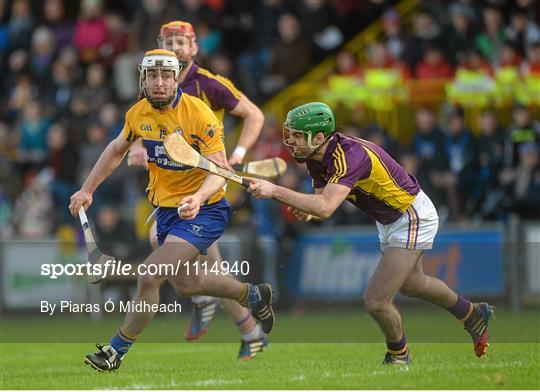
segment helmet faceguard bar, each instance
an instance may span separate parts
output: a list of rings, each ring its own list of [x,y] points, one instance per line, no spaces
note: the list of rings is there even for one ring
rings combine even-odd
[[[178,90],[178,83],[181,67],[174,53],[163,50],[154,50],[146,53],[141,64],[139,66],[139,86],[141,91],[145,94],[146,98],[153,107],[159,109],[164,108],[175,100]],[[163,72],[169,71],[173,73],[173,77],[175,82],[173,86],[168,86],[166,93],[166,97],[156,98],[153,97],[147,84],[148,82],[148,71],[158,71],[158,78],[163,78]]]
[[[283,138],[282,142],[291,155],[294,159],[301,163],[312,156],[334,136],[332,135],[325,135],[325,138],[321,144],[315,145],[312,143],[313,135],[319,133],[319,132],[324,134],[324,131],[307,131],[294,129],[287,127],[287,124],[285,123],[282,128]],[[292,132],[302,133],[307,143],[307,146],[299,146],[295,144],[289,142]],[[294,148],[302,148],[302,147],[310,149],[304,154],[299,154],[294,151]]]
[[[160,32],[157,39],[159,48],[168,50],[177,53],[180,48],[177,43],[177,37],[186,37],[190,42],[190,46],[195,48],[195,53],[197,50],[196,36],[192,25],[190,23],[181,21],[174,21],[166,24],[161,27]],[[179,58],[180,63],[184,68],[188,65],[188,61]]]

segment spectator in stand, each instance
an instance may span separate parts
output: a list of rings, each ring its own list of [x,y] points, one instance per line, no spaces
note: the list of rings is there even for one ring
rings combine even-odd
[[[77,95],[88,101],[90,108],[90,112],[94,114],[98,112],[98,110],[110,100],[111,94],[109,87],[106,82],[107,82],[106,70],[102,64],[97,62],[91,64],[87,67],[85,84],[77,91]]]
[[[540,23],[540,2],[539,4],[537,0],[515,0],[515,6],[524,10],[527,14],[530,19],[536,21],[536,23]]]
[[[214,54],[217,53],[222,44],[222,36],[220,30],[212,26],[205,21],[200,21],[195,28],[195,31],[197,31],[197,36],[198,54],[199,62],[203,63],[207,63],[209,57]]]
[[[260,160],[273,157],[279,157],[287,161],[291,161],[291,155],[283,148],[282,137],[282,132],[281,125],[273,116],[265,116],[265,121],[261,133],[257,142],[250,150],[250,155],[252,160]]]
[[[29,0],[14,0],[11,6],[11,14],[8,22],[9,46],[10,49],[26,49],[30,47],[30,40],[32,36],[32,30],[34,26],[34,19],[32,14]]]
[[[469,52],[474,46],[474,41],[475,33],[474,27],[471,21],[472,16],[469,8],[459,3],[455,2],[450,5],[448,10],[450,15],[450,24],[446,29],[444,35],[444,47],[446,51],[446,57],[454,67],[455,66],[463,62],[467,52]]]
[[[79,155],[78,151],[70,142],[68,133],[65,124],[61,122],[55,122],[50,128],[47,137],[47,143],[49,151],[48,156],[48,165],[53,171],[53,178],[50,185],[54,204],[56,208],[55,211],[60,222],[71,222],[72,218],[65,207],[69,202],[70,195],[74,193],[77,189],[77,172],[79,160]]]
[[[335,74],[343,76],[351,76],[361,78],[362,74],[362,70],[358,63],[357,57],[351,53],[345,50],[339,52],[336,56],[336,61]]]
[[[500,49],[505,41],[505,37],[502,14],[500,9],[497,5],[487,4],[483,10],[483,31],[477,34],[475,38],[475,44],[485,58],[489,59],[492,64],[495,64],[498,58]]]
[[[248,96],[258,96],[261,90],[260,81],[271,71],[272,65],[272,59],[274,55],[273,48],[280,35],[278,28],[280,18],[288,12],[288,8],[282,0],[263,0],[262,2],[258,2],[251,16],[245,16],[243,19],[245,27],[245,33],[248,39],[246,50],[241,53],[238,60],[240,71],[239,76],[245,86],[244,91]],[[244,22],[251,19],[251,22]]]
[[[533,76],[540,77],[540,40],[535,42],[530,45],[528,49],[526,61],[521,65],[520,70],[521,75],[525,78],[532,75]]]
[[[500,176],[500,181],[506,193],[506,199],[503,205],[510,210],[518,214],[524,219],[540,220],[540,170],[539,147],[538,143],[526,142],[519,146],[519,162],[517,167],[504,170]]]
[[[87,140],[87,129],[92,120],[93,115],[90,110],[90,102],[89,102],[75,91],[69,105],[69,111],[67,117],[68,122],[70,125],[69,131],[71,140],[77,149]]]
[[[105,127],[109,140],[111,140],[117,136],[120,132],[122,128],[123,124],[120,119],[119,110],[116,104],[112,102],[108,102],[102,106],[99,110],[99,122]]]
[[[22,74],[28,71],[29,66],[28,64],[29,60],[29,56],[27,51],[22,49],[17,49],[10,53],[9,57],[7,59],[7,63],[4,68],[6,72],[2,76],[1,83],[0,85],[2,89],[8,91],[12,89],[16,86],[18,77]]]
[[[171,18],[180,15],[178,2],[174,1],[166,2],[167,1],[142,0],[139,7],[136,10],[135,14],[129,27],[130,35],[130,40],[128,45],[131,51],[144,51],[156,46],[155,34],[150,32],[159,31],[161,26],[171,20]]]
[[[23,119],[20,125],[20,136],[18,154],[18,160],[24,165],[28,164],[30,168],[34,167],[40,169],[45,162],[47,155],[47,133],[51,123],[50,119],[43,114],[40,103],[36,101],[31,101],[24,107],[23,114]]]
[[[73,34],[73,23],[66,17],[65,12],[64,4],[62,0],[45,0],[43,4],[43,24],[51,29],[54,35],[56,44],[60,49],[70,45]]]
[[[505,146],[505,167],[517,167],[519,160],[519,146],[524,143],[535,143],[540,146],[540,122],[532,120],[530,109],[522,104],[516,103],[512,111],[512,123],[509,128],[507,134]]]
[[[398,143],[394,138],[390,136],[386,130],[379,125],[375,123],[368,126],[364,133],[364,138],[369,141],[379,146],[385,150],[389,155],[396,159],[400,153],[400,147]]]
[[[446,60],[440,48],[436,45],[432,44],[428,44],[424,52],[423,60],[417,65],[415,72],[415,76],[420,79],[451,79],[454,75],[454,70]]]
[[[402,54],[405,46],[406,37],[407,37],[401,26],[401,22],[399,14],[394,9],[390,9],[384,13],[381,19],[384,36],[384,41],[389,53],[394,59],[398,60],[402,58]]]
[[[207,5],[208,1],[179,0],[181,1],[171,2],[173,3],[177,3],[178,11],[178,15],[181,15],[181,19],[185,21],[189,22],[193,25],[198,25],[202,22],[209,23],[212,27],[218,25],[219,18],[220,16],[218,12],[216,12],[216,8],[213,8]]]
[[[106,130],[100,123],[94,122],[88,127],[87,136],[87,142],[82,145],[80,149],[78,183],[82,183],[81,180],[87,177],[94,164],[100,156],[103,149],[108,143],[109,139],[108,139]]]
[[[2,117],[15,119],[26,105],[29,100],[37,95],[37,91],[36,86],[32,83],[32,79],[28,69],[28,53],[24,50],[20,49],[12,52],[8,59],[8,69],[6,74],[2,81],[2,88],[8,93],[0,95],[3,106],[0,107],[0,113],[2,113]]]
[[[448,160],[445,148],[445,136],[436,123],[435,115],[430,108],[424,107],[417,110],[416,115],[416,130],[412,142],[412,150],[416,155],[418,159],[418,178],[423,189],[431,195],[429,196],[437,201],[435,205],[440,205],[445,196],[434,186],[432,179],[448,169]]]
[[[478,49],[474,48],[470,48],[467,53],[463,53],[463,61],[458,68],[458,70],[462,68],[482,74],[487,76],[491,78],[494,76],[494,72],[493,68],[487,60],[483,57]]]
[[[47,89],[51,84],[50,76],[52,67],[56,52],[56,46],[54,34],[50,28],[42,26],[40,26],[32,33],[32,49],[30,55],[30,68],[34,77],[34,82],[37,86],[40,92]]]
[[[508,67],[513,67],[519,69],[522,63],[523,59],[519,52],[517,48],[513,43],[509,41],[505,41],[501,46],[498,57],[495,64],[497,68]]]
[[[504,130],[498,125],[495,113],[492,109],[486,109],[481,112],[479,119],[479,123],[480,135],[478,143],[478,157],[479,169],[478,178],[480,189],[479,200],[480,204],[489,199],[491,194],[495,192],[498,186],[498,182],[499,172],[502,170],[504,161],[504,147],[505,139]],[[492,209],[484,204],[482,213],[489,216],[492,212]]]
[[[102,59],[102,62],[108,69],[112,67],[118,55],[119,55],[127,50],[128,40],[129,36],[128,35],[126,23],[121,14],[117,13],[107,13],[104,18],[106,27],[106,38],[100,49],[100,55]]]
[[[510,15],[510,22],[505,31],[506,39],[512,42],[518,49],[522,57],[526,57],[526,48],[534,42],[540,41],[540,28],[534,21],[528,18],[527,10],[522,8],[514,8]]]
[[[398,161],[406,171],[417,178],[418,178],[418,173],[420,162],[417,155],[412,151],[408,150],[404,150],[400,155]]]
[[[414,70],[423,57],[423,50],[428,43],[434,43],[434,45],[442,45],[441,32],[440,28],[436,23],[431,15],[426,10],[420,10],[415,13],[412,18],[413,31],[412,36],[406,40],[402,57],[403,61],[407,64],[410,69]]]
[[[459,205],[453,206],[455,210],[450,210],[451,216],[458,221],[464,218],[463,213],[467,216],[471,213],[479,197],[478,176],[478,148],[476,139],[472,133],[465,125],[463,109],[457,108],[452,113],[449,120],[448,133],[445,144],[446,155],[448,156],[448,163],[449,171],[443,174],[439,185],[444,186],[454,185],[457,191]]]
[[[59,59],[55,61],[52,67],[51,85],[48,91],[43,95],[47,103],[51,105],[55,113],[64,113],[68,110],[70,101],[72,97],[75,86],[75,70],[65,62]]]
[[[298,11],[299,18],[302,20],[303,29],[305,33],[311,40],[316,61],[320,61],[330,54],[331,51],[343,43],[343,35],[340,30],[336,27],[334,17],[334,10],[331,2],[323,0],[301,0],[299,4]]]
[[[411,74],[409,69],[406,64],[398,60],[394,60],[389,54],[385,45],[379,42],[375,42],[370,45],[368,49],[368,61],[364,68],[365,72],[371,69],[393,69],[399,72],[403,80],[411,79]]]
[[[94,122],[88,127],[87,134],[87,138],[88,142],[83,144],[80,148],[78,178],[80,182],[87,177],[90,171],[97,160],[110,140],[107,135],[107,131],[103,125],[98,122]],[[98,189],[93,204],[98,203],[97,208],[101,204],[107,202],[113,202],[121,199],[129,190],[124,184],[127,167],[124,161],[115,171]]]
[[[105,43],[107,36],[107,29],[103,15],[103,4],[101,0],[82,0],[80,4],[80,10],[79,19],[75,25],[74,34],[72,42],[73,46],[77,49],[80,61],[84,64],[88,64],[100,60],[100,51],[101,46]]]
[[[275,44],[273,49],[274,57],[271,69],[271,74],[263,79],[262,88],[263,92],[269,95],[274,94],[288,84],[292,83],[307,71],[312,64],[312,48],[310,43],[302,34],[302,27],[297,17],[289,13],[281,16],[278,21],[279,40]]]
[[[362,80],[362,70],[359,66],[357,57],[347,51],[343,50],[338,53],[336,57],[336,61],[334,73],[330,74],[326,80],[327,88],[321,91],[320,94],[324,101],[334,106],[343,105],[349,110],[353,111],[357,109],[361,111],[359,103],[361,103],[362,99],[365,94],[361,86]]]

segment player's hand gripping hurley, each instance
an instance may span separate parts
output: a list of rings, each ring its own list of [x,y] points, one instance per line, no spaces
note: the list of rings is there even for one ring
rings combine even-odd
[[[247,188],[251,185],[249,179],[240,176],[226,169],[219,167],[213,162],[199,154],[196,150],[192,148],[186,140],[179,133],[172,133],[165,138],[164,143],[165,150],[167,154],[173,161],[190,167],[199,168],[222,177],[226,179],[237,183]]]
[[[220,167],[208,159],[202,156],[194,149],[190,145],[179,133],[172,133],[165,138],[164,143],[165,150],[167,154],[173,161],[190,167],[199,168],[222,177],[226,179],[237,183],[247,188],[250,186],[250,182],[248,178],[242,177],[226,169]],[[306,214],[307,215],[303,220],[307,221],[317,217]],[[286,168],[286,163],[284,162]]]

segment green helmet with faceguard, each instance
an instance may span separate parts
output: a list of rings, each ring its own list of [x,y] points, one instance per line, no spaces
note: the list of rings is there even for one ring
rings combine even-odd
[[[312,102],[294,108],[288,112],[284,125],[283,132],[283,142],[293,157],[298,161],[303,161],[311,156],[319,150],[333,135],[335,131],[335,122],[334,115],[329,106],[321,102]],[[299,147],[292,139],[292,133],[302,133],[309,149],[304,154],[294,151]],[[323,143],[313,146],[312,141],[315,135],[321,131],[325,137]]]

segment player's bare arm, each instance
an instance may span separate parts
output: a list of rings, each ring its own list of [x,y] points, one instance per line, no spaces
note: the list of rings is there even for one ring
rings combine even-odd
[[[181,217],[187,220],[194,219],[198,213],[201,205],[225,185],[226,181],[224,178],[210,173],[208,174],[198,191],[194,194],[183,198],[179,205],[188,204],[188,206],[182,210]],[[218,165],[223,166],[227,164],[225,150],[223,150],[215,153],[206,155],[206,157],[214,162]]]
[[[313,219],[319,219],[319,217],[306,213],[303,211],[299,209],[292,207],[288,206],[288,210],[292,212],[298,220],[307,222],[312,220]],[[322,194],[324,188],[315,188],[314,190],[315,194]]]
[[[319,194],[306,194],[294,191],[280,186],[264,180],[250,178],[251,184],[247,191],[255,197],[260,198],[275,198],[281,202],[308,214],[324,219],[329,218],[346,198],[350,191],[349,187],[339,184],[327,184]]]
[[[231,155],[229,162],[230,165],[238,164],[242,162],[247,150],[253,146],[260,134],[264,121],[264,115],[260,109],[244,95],[242,95],[237,105],[230,113],[243,119],[243,127],[236,148]]]
[[[80,190],[75,193],[71,196],[69,208],[73,216],[76,216],[81,206],[84,206],[85,210],[92,204],[92,194],[103,181],[118,167],[126,153],[132,143],[125,140],[122,135],[120,135],[110,142],[103,152],[94,166],[91,172],[83,184]]]

